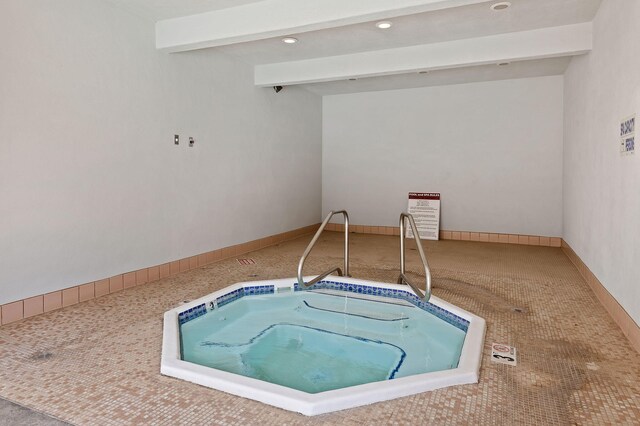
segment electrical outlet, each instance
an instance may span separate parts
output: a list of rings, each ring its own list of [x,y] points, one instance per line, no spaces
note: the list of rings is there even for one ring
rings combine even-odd
[[[175,134],[177,135],[174,135],[174,143],[175,145],[179,145],[179,135]]]
[[[192,147],[194,146],[195,141],[193,137],[189,137],[189,146]]]

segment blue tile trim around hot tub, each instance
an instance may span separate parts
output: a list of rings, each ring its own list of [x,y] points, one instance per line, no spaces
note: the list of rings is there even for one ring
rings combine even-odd
[[[315,284],[312,289],[325,289],[345,291],[360,294],[387,297],[405,300],[437,317],[463,331],[467,333],[469,321],[431,303],[423,301],[412,293],[402,290],[385,288],[323,280]],[[297,283],[293,286],[295,291],[300,291],[302,290]]]
[[[272,285],[265,285],[263,286],[248,286],[234,290],[216,298],[215,303],[216,307],[220,307],[237,300],[245,296],[268,294],[273,294],[276,288]],[[179,313],[178,318],[179,324],[181,325],[203,315],[207,312],[206,304],[202,304]]]
[[[206,305],[203,303],[188,310],[183,312],[179,313],[178,318],[179,324],[181,325],[196,318],[203,315],[207,312]]]
[[[221,307],[225,305],[241,298],[244,296],[244,288],[240,288],[235,290],[218,297],[214,300],[217,307]]]
[[[264,286],[248,286],[238,289],[226,294],[216,298],[216,302],[217,308],[239,299],[245,296],[259,295],[266,294],[273,294],[276,288],[272,285],[266,285]]]
[[[269,294],[273,294],[275,291],[275,287],[272,285],[268,285],[264,286],[248,286],[244,287],[244,295],[254,295]]]
[[[431,303],[422,301],[415,295],[407,291],[402,290],[354,284],[323,280],[313,286],[314,289],[327,289],[345,291],[360,294],[379,296],[405,300],[443,320],[466,333],[470,322],[450,312]],[[272,294],[276,291],[273,285],[266,285],[264,286],[249,286],[237,289],[216,298],[215,303],[218,308],[246,296],[268,294]],[[178,319],[180,325],[204,315],[207,311],[205,303],[178,314]],[[302,291],[296,282],[293,289],[296,291]]]

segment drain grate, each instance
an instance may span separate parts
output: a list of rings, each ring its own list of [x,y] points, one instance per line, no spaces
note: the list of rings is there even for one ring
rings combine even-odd
[[[251,258],[238,258],[240,259],[236,259],[240,265],[251,265],[256,264],[255,260]]]
[[[35,361],[39,361],[48,360],[53,357],[53,353],[46,351],[39,351],[32,355],[30,358]]]

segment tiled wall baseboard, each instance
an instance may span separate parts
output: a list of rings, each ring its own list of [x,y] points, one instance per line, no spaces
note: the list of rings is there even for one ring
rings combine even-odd
[[[17,301],[0,306],[0,325],[4,325],[40,314],[76,304],[139,285],[152,282],[209,264],[287,241],[314,232],[319,228],[319,223],[294,230],[259,239],[170,262],[117,275],[112,277]]]
[[[440,230],[440,240],[451,240],[470,241],[512,244],[554,247],[561,247],[562,238],[558,237],[532,236],[528,235],[489,233]],[[399,227],[381,226],[350,225],[350,231],[357,233],[400,236]],[[344,225],[331,223],[327,225],[326,230],[333,231],[344,231]]]
[[[567,243],[563,239],[562,244],[562,249],[567,256],[576,267],[589,286],[595,294],[597,298],[607,311],[614,321],[621,329],[636,351],[640,353],[640,327],[611,294]]]

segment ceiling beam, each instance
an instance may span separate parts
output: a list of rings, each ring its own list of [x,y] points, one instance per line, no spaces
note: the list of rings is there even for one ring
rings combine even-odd
[[[255,85],[264,87],[277,85],[282,86],[397,74],[430,70],[447,69],[525,60],[570,56],[586,53],[592,49],[592,23],[578,24],[502,34],[490,36],[398,48],[287,62],[259,65],[255,66]]]
[[[300,0],[263,0],[254,3],[183,17],[163,20],[156,22],[156,48],[172,52],[185,51],[284,36],[389,18],[480,3],[488,2],[488,0]]]

